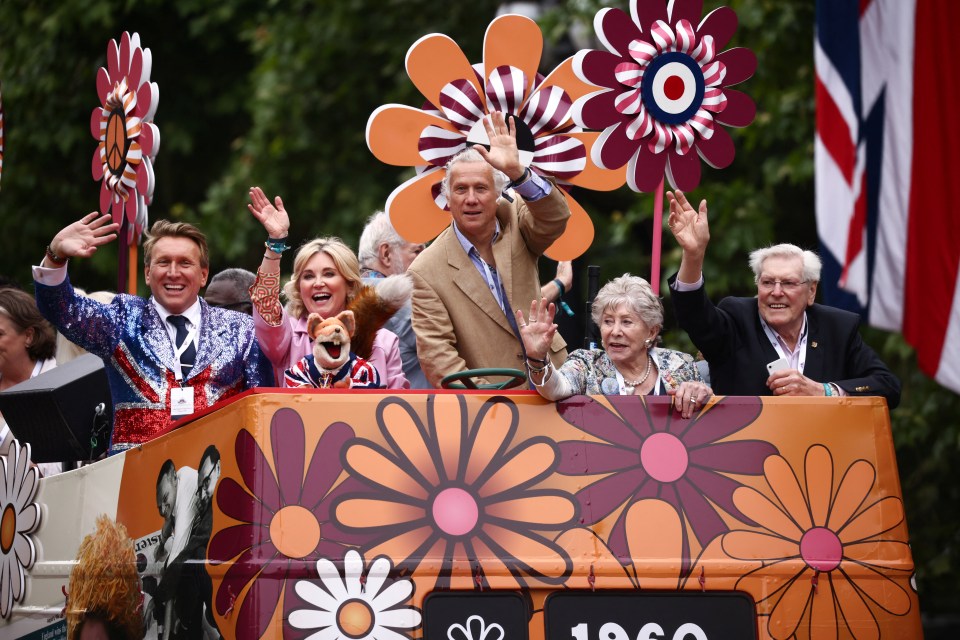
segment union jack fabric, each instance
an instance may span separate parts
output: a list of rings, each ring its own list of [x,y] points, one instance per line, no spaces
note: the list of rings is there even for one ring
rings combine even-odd
[[[953,50],[954,30],[960,23],[960,3],[953,0],[818,0],[815,49],[817,122],[816,145],[816,216],[824,268],[821,285],[826,303],[859,312],[873,326],[902,333],[916,350],[920,369],[946,387],[960,393],[960,295],[958,275],[960,264],[960,216],[956,211],[960,189],[960,131],[955,115],[960,99],[960,68]]]

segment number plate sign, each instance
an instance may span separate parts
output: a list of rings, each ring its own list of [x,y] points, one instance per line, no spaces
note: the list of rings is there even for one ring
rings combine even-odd
[[[682,592],[611,592],[584,593],[563,592],[550,595],[545,602],[546,637],[550,640],[745,640],[757,638],[753,601],[745,594],[726,592],[688,593]]]
[[[467,592],[434,592],[425,597],[423,622],[424,640],[528,640],[529,607],[519,592],[489,592],[485,593]]]

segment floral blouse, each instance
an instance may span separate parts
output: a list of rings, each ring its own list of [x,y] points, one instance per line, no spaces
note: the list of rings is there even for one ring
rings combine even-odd
[[[535,388],[548,400],[558,400],[574,395],[620,395],[620,387],[615,366],[603,349],[581,349],[572,352],[558,370],[552,370],[544,383]],[[683,381],[703,382],[700,372],[693,359],[689,354],[669,349],[653,348],[651,353],[659,373],[659,380],[665,390],[677,389]]]

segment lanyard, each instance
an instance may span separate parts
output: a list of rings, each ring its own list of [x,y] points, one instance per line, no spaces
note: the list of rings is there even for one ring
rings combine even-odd
[[[178,365],[175,369],[175,379],[180,383],[183,379],[182,370],[183,366],[181,358],[186,349],[193,343],[196,333],[196,328],[190,328],[183,342],[180,347],[174,347],[174,355]]]

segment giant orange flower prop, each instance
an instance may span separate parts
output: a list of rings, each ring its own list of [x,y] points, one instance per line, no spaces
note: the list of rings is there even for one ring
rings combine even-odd
[[[423,37],[411,46],[406,58],[407,74],[428,101],[422,110],[396,104],[383,105],[370,116],[366,133],[367,143],[374,155],[384,163],[417,168],[417,175],[398,187],[389,197],[385,209],[398,232],[408,241],[420,243],[434,239],[451,221],[439,188],[446,162],[467,145],[488,143],[481,120],[494,110],[516,116],[517,140],[522,162],[541,175],[555,178],[560,185],[611,191],[624,183],[624,175],[597,168],[586,160],[600,134],[583,132],[575,128],[570,116],[573,103],[590,89],[572,72],[572,57],[544,78],[537,71],[542,51],[542,34],[534,21],[519,15],[506,15],[493,20],[485,35],[483,64],[471,66],[460,48],[448,37],[437,33]],[[586,211],[564,190],[572,215],[564,233],[545,253],[555,260],[570,260],[584,253],[593,240],[593,225]]]
[[[335,517],[345,530],[371,536],[371,542],[363,546],[365,556],[385,555],[393,559],[395,566],[429,582],[424,588],[443,588],[524,587],[528,576],[550,584],[560,584],[571,574],[571,561],[562,548],[540,532],[560,530],[576,517],[576,507],[566,492],[536,486],[552,474],[557,464],[556,444],[542,436],[515,443],[520,413],[514,403],[501,397],[486,402],[471,423],[463,396],[444,395],[428,397],[426,422],[405,399],[388,397],[377,408],[377,423],[388,447],[361,438],[348,444],[343,464],[353,477],[370,487],[368,491],[345,495],[335,503]],[[423,559],[441,559],[441,565],[418,576],[417,569]]]
[[[766,531],[735,530],[723,535],[723,550],[736,559],[764,561],[764,566],[741,577],[736,586],[758,595],[758,614],[768,615],[767,630],[774,639],[792,638],[799,627],[818,629],[831,628],[830,638],[848,633],[857,638],[879,638],[880,629],[873,609],[879,608],[893,615],[907,615],[912,601],[904,586],[913,569],[907,544],[888,535],[904,518],[902,501],[895,497],[870,498],[877,472],[871,464],[861,459],[849,465],[834,492],[834,465],[829,449],[817,444],[808,449],[805,459],[805,478],[801,481],[785,459],[777,454],[765,460],[765,477],[775,498],[769,498],[755,489],[742,486],[732,496],[738,508]]]

